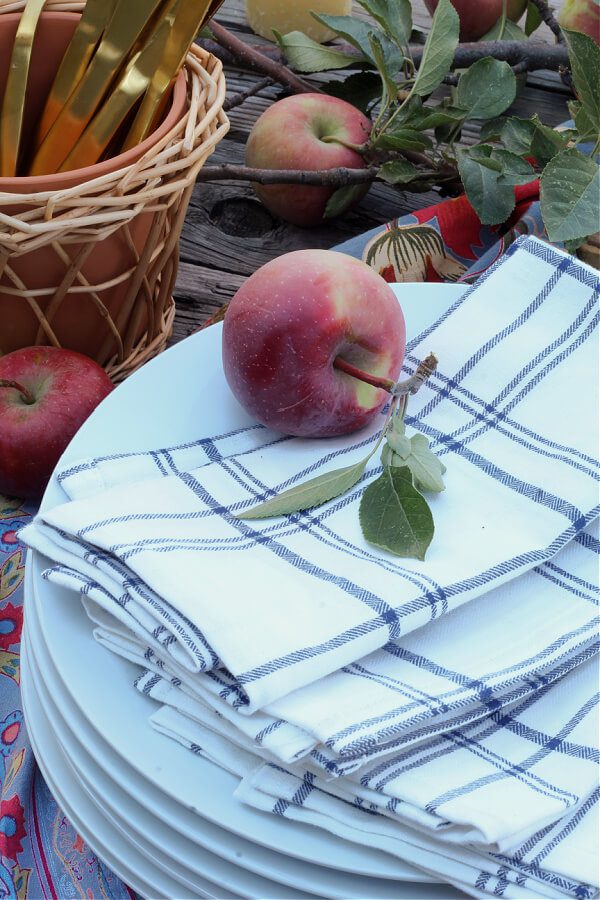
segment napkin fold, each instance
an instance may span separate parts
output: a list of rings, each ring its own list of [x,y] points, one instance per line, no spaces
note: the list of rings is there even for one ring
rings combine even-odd
[[[211,462],[187,471],[168,450],[159,455],[164,476],[123,485],[120,475],[107,491],[68,503],[43,513],[22,537],[60,565],[47,577],[66,578],[65,569],[90,579],[89,564],[109,597],[165,650],[193,672],[224,666],[235,680],[240,706],[247,715],[369,654],[548,560],[584,529],[598,513],[596,428],[598,411],[593,391],[579,390],[576,414],[571,399],[578,385],[585,385],[597,359],[598,279],[593,271],[532,238],[517,242],[436,324],[408,343],[407,372],[433,348],[440,358],[440,369],[411,402],[407,423],[425,433],[448,465],[446,492],[432,500],[437,532],[425,562],[398,560],[366,544],[359,529],[357,509],[364,483],[379,470],[374,460],[359,487],[317,510],[249,524],[234,515],[278,491],[335,466],[352,463],[364,455],[382,421],[358,435],[328,441],[272,440],[260,446],[244,444],[241,455],[224,456],[216,441],[201,447]],[[110,483],[110,459],[101,466],[105,483]],[[150,616],[152,629],[141,623],[141,610]],[[228,435],[228,448],[236,446],[237,435]]]
[[[216,715],[201,722],[166,706],[150,717],[153,727],[243,778],[235,796],[256,808],[321,827],[347,839],[392,853],[458,886],[474,896],[498,895],[519,898],[534,896],[587,898],[598,895],[597,849],[598,843],[598,752],[595,746],[598,724],[597,662],[593,659],[523,703],[511,706],[477,724],[445,734],[416,747],[413,752],[393,755],[367,774],[331,781],[315,770],[297,765],[286,767],[268,761],[268,750],[250,746]]]

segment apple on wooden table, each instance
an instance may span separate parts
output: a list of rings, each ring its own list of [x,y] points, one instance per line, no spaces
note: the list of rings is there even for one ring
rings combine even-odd
[[[224,320],[223,341],[224,372],[231,390],[246,411],[264,425],[286,434],[315,437],[346,434],[364,427],[385,404],[390,386],[398,379],[405,351],[405,327],[403,315],[392,288],[372,269],[357,259],[330,250],[300,250],[282,255],[261,267],[243,284],[230,303]]]
[[[478,40],[485,35],[502,16],[503,0],[451,0],[452,4],[458,13],[460,21],[460,40],[468,42]],[[515,22],[519,20],[524,12],[527,4],[527,0],[507,0],[507,18]],[[425,0],[425,5],[432,16],[440,0]]]
[[[597,44],[600,44],[600,3],[596,0],[566,0],[560,11],[558,21],[561,26],[568,29],[585,33],[594,39]]]
[[[364,145],[369,135],[372,123],[359,110],[344,100],[323,94],[304,93],[285,98],[273,104],[259,117],[249,136],[246,148],[246,164],[254,168],[271,169],[288,169],[312,171],[339,167],[364,168],[366,164],[362,155],[354,148]],[[301,226],[313,226],[322,223],[327,203],[336,188],[293,184],[255,185],[256,194],[270,211],[286,221]],[[354,192],[347,205],[338,209],[338,214],[344,212],[360,199],[369,188],[366,184],[364,189]]]
[[[14,351],[0,358],[0,493],[24,499],[39,499],[60,456],[76,432],[93,410],[113,388],[110,378],[96,362],[77,352],[51,347],[36,346]]]

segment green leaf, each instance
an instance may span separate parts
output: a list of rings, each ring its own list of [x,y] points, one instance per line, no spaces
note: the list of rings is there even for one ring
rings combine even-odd
[[[500,17],[491,29],[480,39],[484,41],[499,40],[506,40],[515,41],[528,39],[526,33],[514,22],[510,19],[506,18],[502,27],[502,17]]]
[[[542,19],[538,7],[530,0],[527,7],[525,26],[525,34],[529,37],[542,23]]]
[[[440,0],[433,17],[431,28],[424,48],[421,62],[413,88],[413,93],[420,96],[427,96],[440,85],[450,68],[459,39],[459,17],[450,0]]]
[[[598,231],[598,198],[600,194],[600,177],[598,163],[575,149],[565,149],[549,162],[541,176],[540,190],[541,213],[550,241],[573,241]]]
[[[420,129],[436,128],[442,125],[450,125],[455,126],[460,123],[467,117],[468,113],[464,110],[457,107],[440,105],[436,107],[423,106],[421,117],[411,124]]]
[[[565,248],[569,253],[575,253],[576,250],[586,242],[587,235],[576,239],[564,242]]]
[[[366,488],[361,499],[359,514],[361,526],[365,539],[376,546],[402,557],[423,559],[434,535],[434,527],[432,513],[426,501],[413,485],[413,479],[409,467],[386,467],[380,477]]]
[[[578,134],[577,139],[578,143],[587,142],[585,141],[594,142],[598,139],[598,134],[582,103],[578,101],[570,101],[568,104],[569,111],[575,123]]]
[[[376,146],[382,149],[393,150],[413,150],[418,151],[432,147],[432,141],[428,136],[412,128],[401,127],[389,132],[385,132],[376,140]]]
[[[290,66],[300,72],[311,73],[334,69],[341,69],[355,63],[357,58],[318,43],[299,31],[290,32],[284,36],[275,31],[275,37]]]
[[[498,184],[520,185],[530,183],[535,177],[535,173],[532,166],[518,155],[502,148],[495,148],[492,153],[492,158],[500,163],[502,167],[498,180]]]
[[[443,478],[446,468],[436,455],[430,448],[429,441],[425,435],[418,433],[414,434],[410,439],[406,437],[404,421],[400,421],[394,425],[394,429],[388,433],[386,445],[383,449],[381,456],[382,465],[397,467],[408,466],[413,475],[414,484],[417,489],[435,492],[442,492],[445,488]]]
[[[336,189],[327,202],[324,213],[324,219],[332,219],[344,213],[357,202],[367,193],[369,184],[357,184],[355,185],[349,185]]]
[[[410,0],[358,0],[359,4],[377,21],[387,35],[400,46],[404,47],[409,43],[412,30],[412,12]]]
[[[311,15],[322,24],[334,31],[346,40],[362,53],[375,66],[376,61],[373,55],[370,40],[372,35],[376,35],[380,42],[383,50],[386,70],[390,76],[397,74],[402,66],[404,58],[402,53],[396,44],[389,40],[385,34],[362,20],[349,16],[335,16],[323,14],[319,14],[312,12]]]
[[[504,222],[509,216],[515,205],[513,186],[498,183],[499,172],[489,167],[491,159],[486,161],[484,157],[472,156],[469,150],[458,149],[457,158],[459,173],[464,186],[466,195],[482,223],[490,225]]]
[[[380,37],[374,33],[369,36],[369,43],[371,51],[371,55],[381,78],[384,90],[384,102],[388,97],[390,102],[394,102],[398,94],[398,86],[393,77],[399,70],[388,67],[388,63]]]
[[[329,81],[321,85],[327,93],[345,100],[355,106],[364,113],[368,114],[370,105],[381,97],[381,81],[379,75],[372,71],[356,72],[341,81]]]
[[[379,170],[378,177],[389,184],[406,184],[418,177],[419,171],[416,167],[407,161],[402,159],[397,159],[385,163]]]
[[[534,134],[531,145],[531,153],[539,165],[543,167],[562,150],[566,147],[569,137],[565,132],[560,133],[554,129],[544,125],[536,114],[532,118],[535,128]]]
[[[457,105],[469,111],[470,118],[481,119],[490,119],[496,117],[506,110],[515,99],[517,83],[514,73],[508,63],[499,61],[490,57],[486,57],[474,63],[459,79],[457,90]]]
[[[361,477],[372,454],[352,465],[324,473],[301,484],[293,487],[235,517],[241,519],[258,519],[286,515],[321,505],[343,494],[353,487]]]
[[[569,54],[570,64],[573,80],[577,95],[585,110],[588,118],[596,132],[600,132],[600,48],[589,35],[563,28]]]
[[[507,150],[520,156],[527,155],[531,152],[531,144],[537,128],[532,120],[515,117],[504,118],[503,117],[486,123],[482,128],[480,134],[481,140],[489,140],[495,137],[501,139],[504,146]]]

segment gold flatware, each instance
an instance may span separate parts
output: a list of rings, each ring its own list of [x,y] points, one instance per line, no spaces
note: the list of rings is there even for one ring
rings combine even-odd
[[[18,25],[5,88],[4,98],[0,112],[0,177],[12,177],[16,176],[22,132],[26,90],[34,37],[38,20],[46,0],[28,0]]]
[[[57,172],[96,112],[114,78],[152,18],[164,4],[164,0],[117,0],[116,6],[104,34],[87,70],[65,105],[36,153],[31,169],[32,176]]]
[[[87,0],[81,18],[61,63],[55,78],[42,115],[37,137],[37,147],[41,144],[74,90],[82,79],[113,12],[116,0]]]
[[[195,37],[208,15],[212,6],[216,6],[214,0],[180,0],[173,27],[170,33],[159,65],[153,75],[149,88],[146,92],[124,145],[125,150],[136,146],[148,135],[161,110],[161,106],[169,88],[183,64]]]
[[[161,12],[161,17],[154,31],[146,41],[143,47],[128,64],[122,76],[83,133],[60,167],[60,171],[66,171],[91,165],[98,161],[123,122],[147,89],[155,72],[160,65],[168,39],[174,27],[176,11],[182,0],[167,0],[167,5]]]

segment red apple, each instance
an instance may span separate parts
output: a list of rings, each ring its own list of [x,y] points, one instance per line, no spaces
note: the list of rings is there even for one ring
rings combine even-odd
[[[27,347],[0,357],[0,493],[21,498],[40,498],[59,457],[83,422],[114,386],[103,369],[91,359],[77,352],[51,347]]]
[[[486,34],[501,17],[503,5],[502,0],[450,0],[458,13],[460,20],[460,40],[468,42],[478,40]],[[507,0],[507,17],[514,22],[518,21],[524,12],[527,4],[527,0]],[[425,5],[431,15],[436,11],[439,0],[425,0]]]
[[[374,270],[350,256],[327,250],[299,250],[284,255],[264,265],[241,286],[227,309],[223,333],[223,361],[226,378],[234,395],[249,414],[267,426],[287,434],[316,437],[349,433],[365,426],[384,405],[387,393],[339,369],[335,361],[351,365],[372,377],[396,381],[399,374],[405,351],[405,325],[401,309],[391,288]]]
[[[371,121],[352,105],[340,99],[322,94],[305,93],[288,97],[273,104],[259,117],[249,136],[246,148],[246,164],[254,168],[315,170],[339,167],[362,168],[366,165],[363,156],[349,145],[362,146],[370,135]],[[256,193],[268,209],[278,217],[299,226],[313,226],[322,222],[327,202],[336,189],[326,187],[283,184],[273,185],[255,185]],[[357,192],[342,212],[358,201],[368,189],[366,185],[363,192]]]
[[[568,29],[578,31],[585,33],[594,39],[596,43],[600,45],[600,5],[598,0],[566,0],[561,9],[558,20],[560,25]]]

